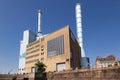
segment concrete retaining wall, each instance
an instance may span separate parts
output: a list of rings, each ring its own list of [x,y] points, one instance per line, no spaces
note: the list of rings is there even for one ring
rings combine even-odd
[[[58,72],[60,73],[56,72],[49,72],[47,75],[47,80],[120,80],[120,67],[118,68],[107,68],[97,69],[93,69],[79,70],[74,70],[70,71]]]
[[[0,74],[0,80],[26,80],[24,75],[12,74]]]
[[[120,80],[120,67],[112,67],[114,68],[109,68],[93,69],[86,69],[82,70],[80,69],[67,71],[57,72],[50,72],[48,73],[44,76],[43,76],[42,80],[47,80],[45,79],[50,80]],[[13,80],[13,78],[17,77],[16,80],[34,80],[35,78],[35,73],[30,73],[32,74],[18,75],[2,74],[0,76],[0,80]],[[40,80],[42,79],[36,78],[36,80]],[[29,78],[30,79],[25,79],[25,78]]]

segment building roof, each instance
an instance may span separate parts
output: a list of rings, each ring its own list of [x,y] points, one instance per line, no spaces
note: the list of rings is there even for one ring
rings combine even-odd
[[[99,57],[99,55],[96,59],[96,61],[104,61],[115,60],[115,56],[114,55],[110,55],[106,57]]]

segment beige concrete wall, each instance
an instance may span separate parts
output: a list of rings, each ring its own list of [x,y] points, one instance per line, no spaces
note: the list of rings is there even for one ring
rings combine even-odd
[[[42,52],[40,50],[40,41],[36,41],[32,43],[27,46],[26,53],[26,58],[25,69],[25,73],[30,73],[31,71],[31,66],[32,68],[39,59],[40,54],[38,53]],[[37,56],[35,56],[36,54]],[[38,54],[39,55],[37,55],[37,54]],[[33,56],[35,57],[32,57]]]
[[[57,37],[58,36],[64,35],[64,54],[59,55],[52,57],[47,57],[47,55],[46,53],[45,62],[46,66],[48,66],[46,71],[56,71],[56,63],[60,63],[65,62],[66,66],[66,69],[70,69],[70,61],[67,61],[65,60],[68,59],[70,60],[70,46],[69,33],[69,27],[65,27],[51,34],[48,34],[50,35],[46,37],[46,42]],[[47,46],[47,43],[46,44]],[[46,52],[47,54],[47,51]]]

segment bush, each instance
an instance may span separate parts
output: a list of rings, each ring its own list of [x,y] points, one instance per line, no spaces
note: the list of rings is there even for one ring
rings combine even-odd
[[[36,69],[36,73],[44,73],[46,69],[46,65],[42,62],[38,61],[35,65]]]

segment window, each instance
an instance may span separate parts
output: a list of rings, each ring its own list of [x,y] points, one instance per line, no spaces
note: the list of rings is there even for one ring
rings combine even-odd
[[[60,36],[55,38],[51,40],[47,41],[47,56],[49,57],[62,54],[64,53],[64,35],[62,35]]]
[[[63,63],[57,63],[56,66],[58,72],[61,71],[65,70],[66,68],[65,62]]]
[[[35,71],[35,67],[32,67],[31,69],[31,73],[34,73]]]
[[[44,51],[44,49],[41,49],[41,51]]]
[[[44,55],[44,52],[42,52],[41,55]]]
[[[44,49],[44,45],[41,46],[41,51],[45,50]]]
[[[44,58],[41,58],[41,62],[45,61],[44,60]]]
[[[39,51],[39,49],[38,49],[31,51],[31,53],[33,53]]]

